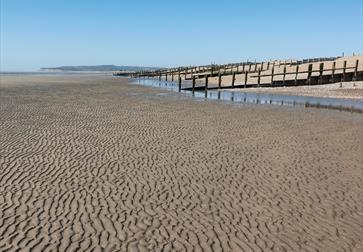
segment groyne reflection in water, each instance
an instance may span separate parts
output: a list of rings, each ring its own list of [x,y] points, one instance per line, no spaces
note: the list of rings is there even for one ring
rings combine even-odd
[[[183,90],[180,92],[199,98],[203,98],[211,100],[220,100],[239,103],[264,104],[287,106],[297,106],[321,108],[363,113],[363,100],[333,98],[318,97],[304,96],[284,95],[259,93],[247,92],[210,90],[204,91],[199,90],[194,92],[189,90]],[[178,85],[176,82],[166,81],[160,81],[157,79],[142,79],[133,79],[132,83],[140,85],[161,88],[172,91],[178,92]]]

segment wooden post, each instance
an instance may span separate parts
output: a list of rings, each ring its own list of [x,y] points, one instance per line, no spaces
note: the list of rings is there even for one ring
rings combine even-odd
[[[218,81],[218,87],[221,88],[222,78],[221,73],[219,70]]]
[[[331,83],[334,82],[334,78],[336,66],[336,62],[334,61],[333,63],[332,70]]]
[[[286,72],[286,66],[284,66],[283,73],[283,86],[285,86]],[[273,66],[274,68],[274,65]]]
[[[298,64],[296,67],[295,83],[296,86],[297,84],[297,80],[299,68]]]
[[[343,72],[341,82],[345,81],[346,69],[347,61],[344,61],[343,70]]]
[[[358,69],[359,61],[357,58],[355,66],[354,75],[352,79],[352,80],[357,81],[358,75]]]
[[[263,71],[264,63],[263,61],[261,64],[261,71]]]
[[[251,70],[252,64],[249,64],[249,68],[248,72],[252,71]]]
[[[174,81],[174,72],[172,72],[172,81]]]
[[[257,63],[255,59],[255,66],[254,70],[256,73],[257,69]]]
[[[308,67],[308,75],[307,79],[308,81],[308,85],[311,85],[311,78],[312,72],[313,64],[309,64]]]
[[[259,68],[258,73],[258,75],[257,86],[260,87],[260,75],[261,71]]]
[[[243,63],[243,67],[242,72],[245,72],[245,63]]]
[[[248,76],[248,72],[246,70],[245,74],[244,87],[246,88]]]
[[[161,81],[161,73],[159,73],[159,81]]]
[[[233,72],[232,77],[232,88],[234,88],[235,82],[235,74],[237,73]]]
[[[271,61],[268,61],[267,66],[267,70],[269,70],[270,62]]]
[[[167,78],[167,71],[165,74],[165,81],[169,80]]]
[[[182,81],[181,77],[179,75],[178,81],[178,85],[179,93],[181,91],[181,87]]]
[[[194,94],[195,88],[195,77],[193,74],[192,81],[192,91]]]
[[[205,78],[205,91],[207,91],[208,87],[208,75],[206,75]]]
[[[324,63],[320,63],[319,70],[319,84],[322,84],[323,80],[323,75]]]
[[[271,78],[271,86],[273,86],[274,70],[274,66],[272,69]]]

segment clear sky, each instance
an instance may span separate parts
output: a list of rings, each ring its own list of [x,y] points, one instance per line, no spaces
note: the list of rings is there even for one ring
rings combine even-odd
[[[33,71],[45,66],[114,64],[120,65],[163,66],[193,65],[214,63],[240,62],[247,59],[254,60],[318,57],[357,53],[363,53],[363,0],[357,0],[243,0],[218,1],[208,0],[181,0],[177,1],[145,0],[132,1],[112,0],[60,0],[56,1],[46,0],[0,0],[1,6],[0,71]]]

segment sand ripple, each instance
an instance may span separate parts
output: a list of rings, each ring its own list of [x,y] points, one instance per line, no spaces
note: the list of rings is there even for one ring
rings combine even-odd
[[[119,80],[96,80],[85,79],[67,80],[28,77],[29,85],[22,85],[25,79],[2,87],[0,103],[0,168],[0,251],[363,251],[363,206],[362,202],[363,124],[358,115],[310,110],[289,110],[280,108],[236,106],[208,102],[202,103],[184,99],[158,98],[154,91],[140,86],[129,86]]]

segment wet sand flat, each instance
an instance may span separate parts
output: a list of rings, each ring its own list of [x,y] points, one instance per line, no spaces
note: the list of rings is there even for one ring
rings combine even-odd
[[[177,94],[167,95],[167,91],[127,84],[127,80],[110,77],[28,77],[1,76],[0,92],[0,251],[98,251],[363,251],[363,119],[361,114],[300,108],[285,108],[269,106],[235,105],[214,101],[200,101]]]

